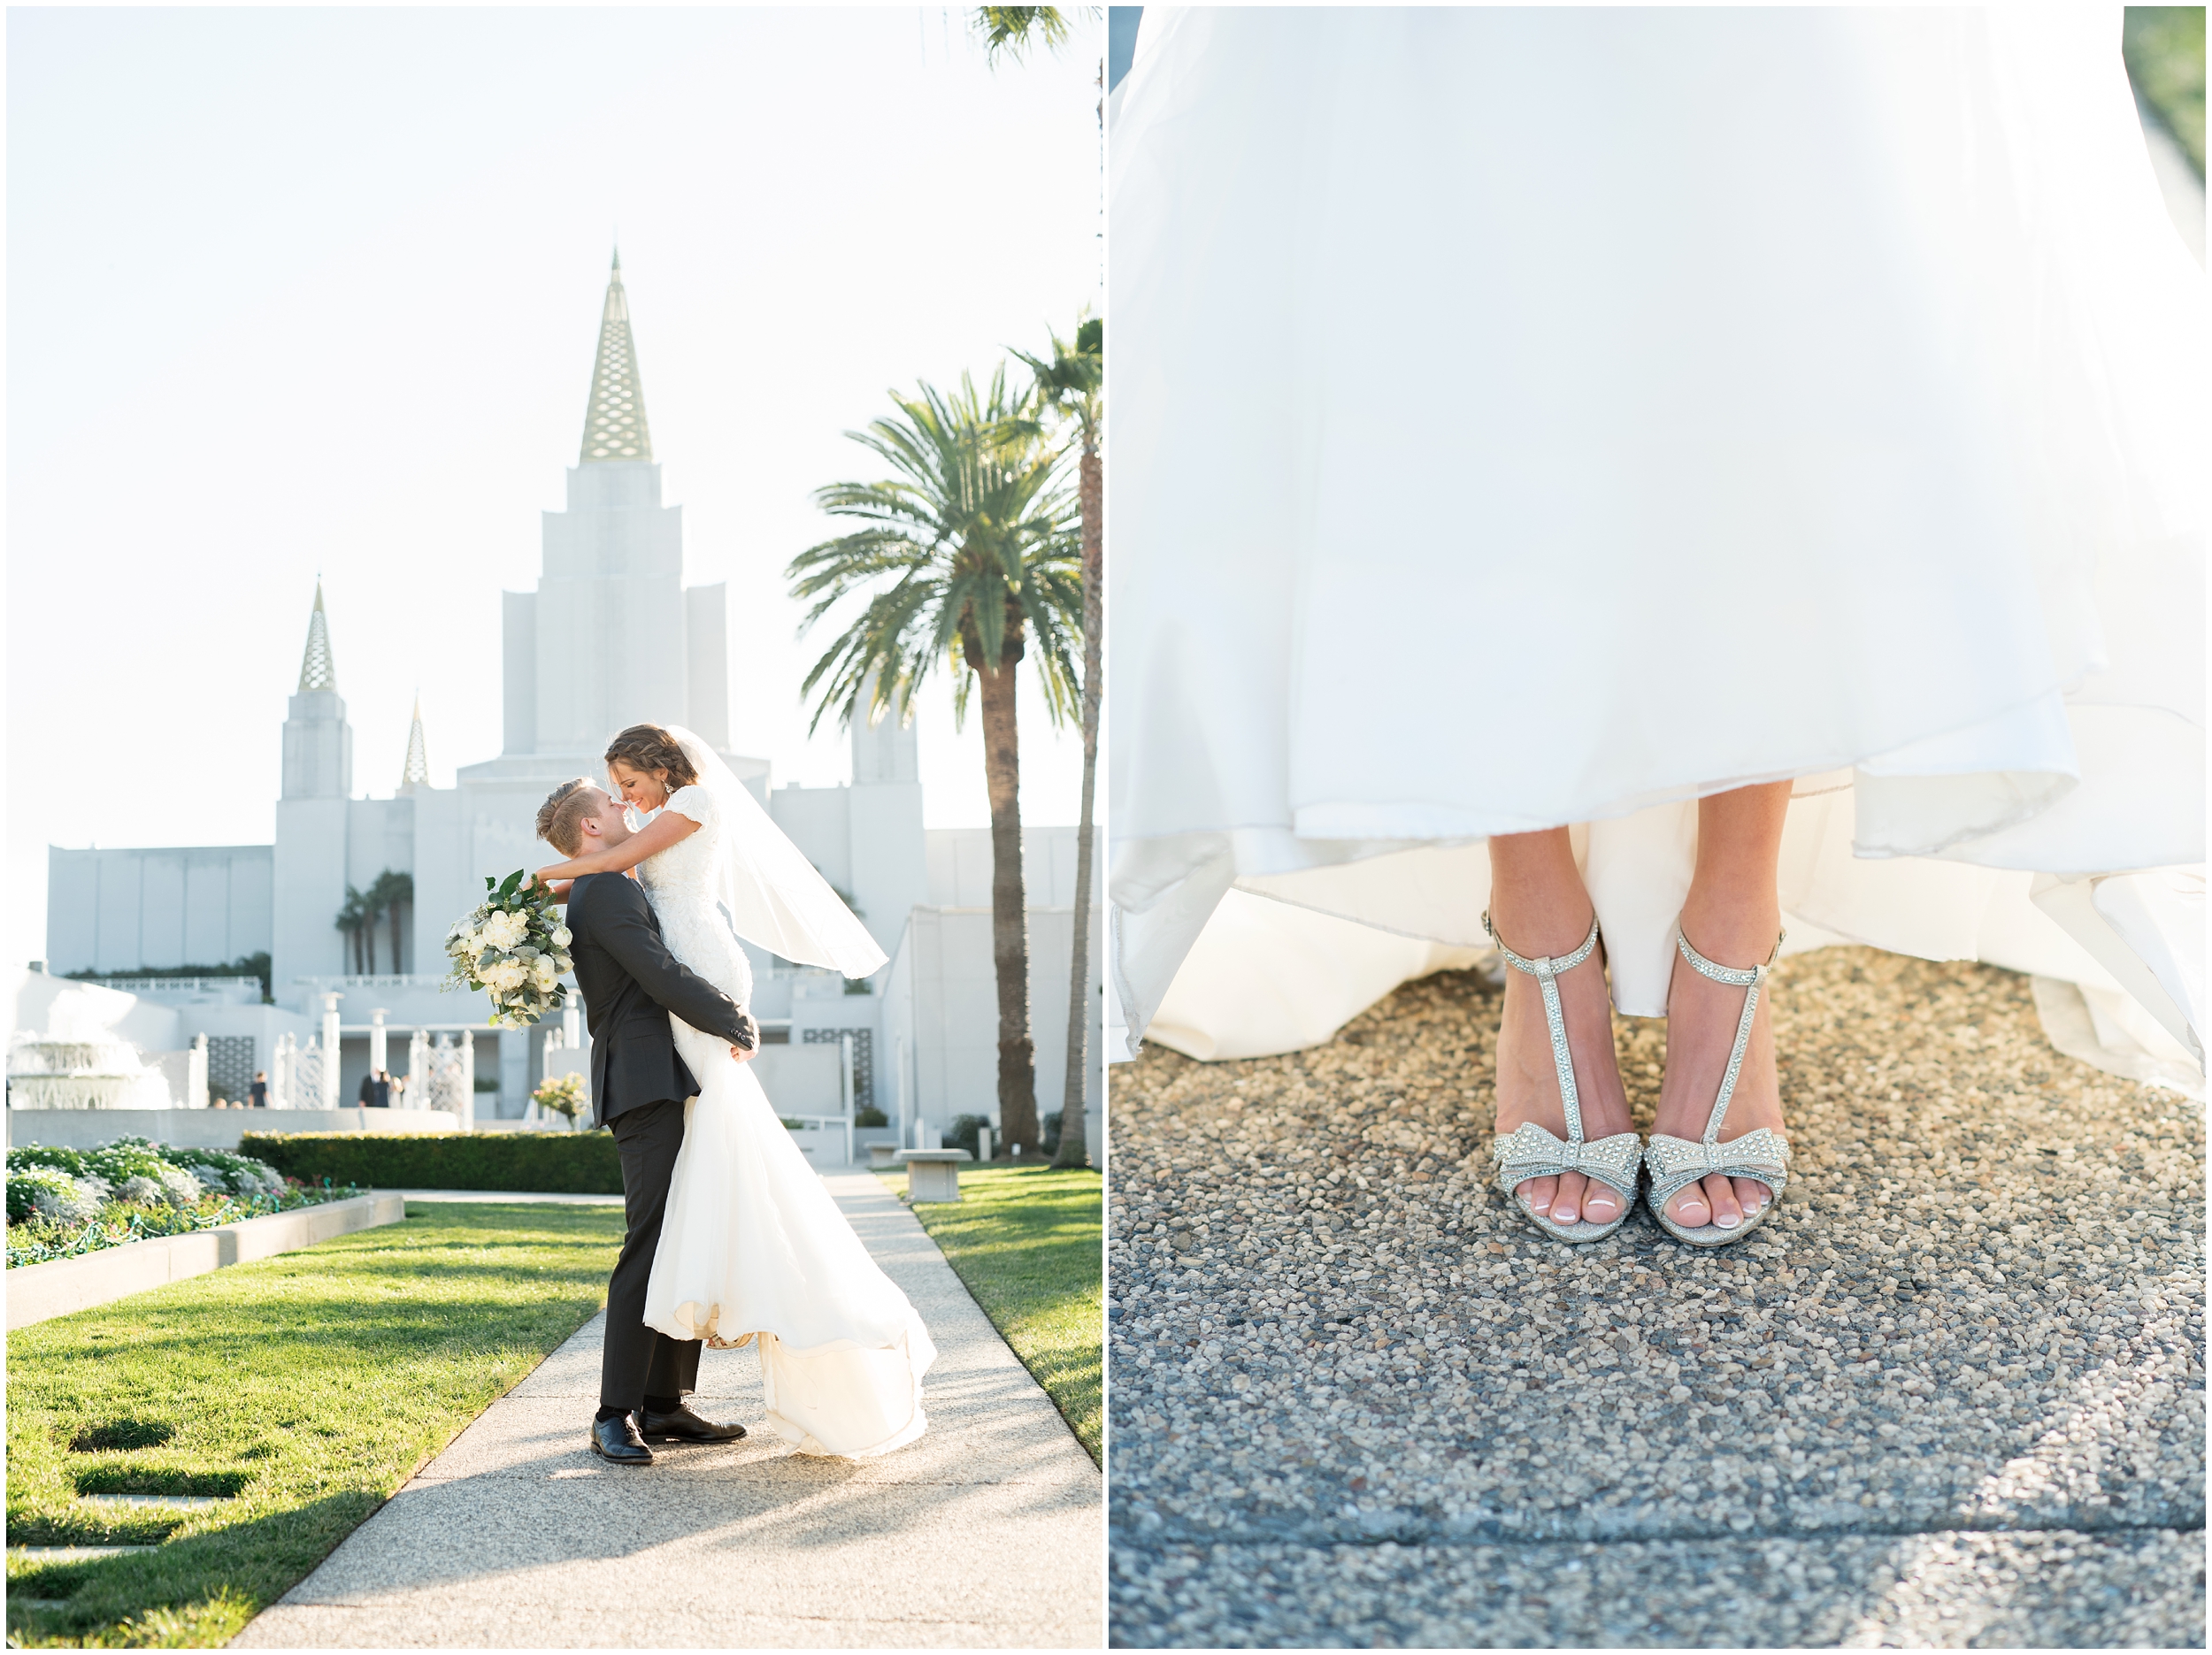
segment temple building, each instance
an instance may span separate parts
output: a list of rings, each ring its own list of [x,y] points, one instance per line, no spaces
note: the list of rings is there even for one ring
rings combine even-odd
[[[539,804],[562,779],[600,774],[605,740],[624,725],[646,720],[685,724],[714,746],[854,908],[893,959],[866,986],[754,954],[757,1013],[772,1045],[829,1046],[851,1057],[854,1100],[904,1126],[995,1113],[996,1029],[990,946],[988,830],[926,830],[914,730],[887,724],[851,732],[852,783],[833,788],[772,787],[767,761],[729,752],[729,613],[723,584],[685,585],[681,507],[664,504],[618,256],[605,295],[582,441],[560,510],[542,513],[541,572],[534,590],[503,594],[503,742],[498,756],[457,768],[453,788],[430,785],[425,724],[418,698],[402,773],[388,796],[357,793],[333,622],[317,583],[296,686],[287,706],[274,846],[50,851],[47,970],[139,974],[146,995],[207,1008],[211,1087],[235,1098],[286,1032],[304,1044],[335,1012],[342,1035],[338,1101],[350,1104],[369,1066],[373,1031],[393,1061],[413,1031],[474,1032],[480,1114],[517,1119],[544,1069],[546,1031],[490,1031],[482,997],[443,991],[445,931],[483,895],[483,877],[553,859],[533,832]],[[1033,827],[1025,835],[1032,939],[1032,1000],[1041,1112],[1060,1107],[1075,868],[1073,828]],[[177,977],[180,966],[219,964],[265,951],[271,954],[271,1006],[253,1008]],[[761,1077],[790,1114],[826,1114],[822,1063],[790,1061],[780,1094],[770,1051]],[[351,893],[367,893],[373,910],[341,930]]]

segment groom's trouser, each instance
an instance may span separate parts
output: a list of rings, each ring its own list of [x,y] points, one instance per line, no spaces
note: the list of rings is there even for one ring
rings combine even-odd
[[[701,1348],[700,1341],[677,1341],[643,1324],[649,1278],[658,1244],[673,1168],[685,1135],[684,1104],[669,1100],[641,1106],[617,1115],[609,1125],[616,1142],[623,1172],[626,1228],[622,1251],[610,1280],[603,1360],[601,1406],[633,1411],[641,1406],[645,1397],[678,1398],[695,1388]]]

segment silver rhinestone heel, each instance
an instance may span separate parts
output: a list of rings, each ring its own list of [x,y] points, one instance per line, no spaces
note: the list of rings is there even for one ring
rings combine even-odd
[[[1788,1143],[1783,1135],[1763,1127],[1724,1144],[1718,1138],[1747,1051],[1762,990],[1786,932],[1780,934],[1767,962],[1745,970],[1724,967],[1706,958],[1689,943],[1678,921],[1677,944],[1684,961],[1709,980],[1747,990],[1730,1057],[1701,1143],[1655,1132],[1643,1151],[1651,1182],[1645,1196],[1653,1216],[1668,1234],[1691,1245],[1711,1247],[1738,1242],[1759,1227],[1776,1209],[1787,1180]],[[1770,1196],[1756,1214],[1732,1230],[1711,1224],[1694,1228],[1681,1225],[1664,1214],[1664,1205],[1686,1185],[1714,1175],[1755,1180],[1768,1185]]]
[[[1599,941],[1599,926],[1594,916],[1587,938],[1572,954],[1561,957],[1524,958],[1502,942],[1486,910],[1483,926],[1508,965],[1539,980],[1550,1036],[1568,1135],[1565,1143],[1532,1121],[1494,1140],[1492,1149],[1499,1186],[1529,1222],[1556,1239],[1577,1244],[1597,1241],[1613,1233],[1626,1219],[1634,1204],[1641,1153],[1640,1139],[1632,1130],[1589,1143],[1584,1139],[1578,1092],[1556,982],[1557,976],[1581,964],[1592,955]],[[1517,1194],[1518,1186],[1527,1180],[1575,1171],[1602,1183],[1621,1195],[1621,1213],[1610,1221],[1563,1225],[1532,1209]]]

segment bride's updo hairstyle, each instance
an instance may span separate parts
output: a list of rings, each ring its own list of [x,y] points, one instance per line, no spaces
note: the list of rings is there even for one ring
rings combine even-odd
[[[612,739],[603,758],[611,769],[618,761],[643,774],[665,771],[667,790],[672,793],[681,787],[698,784],[699,778],[673,736],[665,728],[651,724],[639,724],[625,729]]]

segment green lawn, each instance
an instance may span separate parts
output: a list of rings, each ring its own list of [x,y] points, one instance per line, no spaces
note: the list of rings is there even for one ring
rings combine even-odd
[[[7,1620],[11,1645],[219,1645],[307,1573],[430,1458],[580,1326],[600,1305],[623,1228],[620,1208],[410,1203],[407,1221],[215,1273],[17,1331],[8,1337],[7,1529],[10,1546],[160,1543],[157,1552],[59,1566],[9,1559]],[[98,1492],[227,1495],[221,1506],[183,1513],[92,1506],[77,1497]]]
[[[1103,1334],[1101,1176],[1095,1170],[1057,1172],[1044,1167],[988,1166],[962,1168],[960,1204],[924,1203],[911,1209],[1010,1345],[1051,1398],[1094,1460],[1101,1457]],[[902,1173],[878,1175],[902,1196],[907,1179]]]

